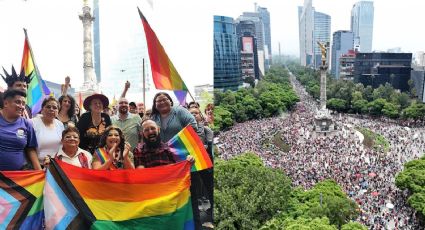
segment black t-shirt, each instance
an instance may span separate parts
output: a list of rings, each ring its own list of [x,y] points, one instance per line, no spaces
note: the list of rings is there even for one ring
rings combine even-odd
[[[107,127],[111,125],[111,121],[109,115],[105,114],[106,113],[101,113],[101,121],[98,126],[94,126],[92,121],[91,112],[85,112],[81,117],[78,123],[77,122],[77,127],[80,133],[80,143],[79,147],[83,149],[88,151],[93,154],[96,148],[98,148],[100,138],[103,133]]]

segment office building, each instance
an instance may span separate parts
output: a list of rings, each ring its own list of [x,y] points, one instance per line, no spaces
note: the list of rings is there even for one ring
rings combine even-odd
[[[344,54],[348,53],[348,51],[352,49],[354,41],[353,40],[353,32],[344,30],[340,30],[333,33],[333,40],[331,50],[332,48],[331,57],[332,57],[331,64],[331,74],[337,79],[339,79],[340,75],[340,57]]]
[[[372,52],[373,29],[374,15],[374,6],[372,1],[359,1],[353,5],[351,12],[351,30],[354,34],[355,46],[358,47],[360,52]]]
[[[313,33],[314,37],[313,41],[314,53],[313,59],[314,57],[314,68],[318,69],[320,67],[321,63],[321,50],[318,44],[317,43],[318,41],[325,44],[330,43],[331,27],[331,17],[328,15],[320,12],[314,11],[314,28]],[[330,58],[330,53],[328,49],[328,58],[327,62],[329,66]]]
[[[236,32],[236,27],[233,18],[224,16],[214,15],[214,43],[213,41],[214,48],[214,88],[224,90],[237,90],[240,85],[242,85],[241,70],[240,66],[241,66],[240,50],[238,46],[238,38]]]

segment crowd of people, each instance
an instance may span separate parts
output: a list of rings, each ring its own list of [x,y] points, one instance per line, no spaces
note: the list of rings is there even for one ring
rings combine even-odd
[[[59,100],[53,97],[46,97],[40,105],[41,109],[38,113],[26,105],[27,87],[32,79],[22,71],[19,75],[12,66],[12,73],[4,72],[3,78],[8,85],[7,90],[1,94],[0,127],[0,171],[7,170],[25,170],[29,169],[40,170],[47,167],[53,159],[71,164],[78,167],[100,170],[109,170],[146,168],[177,163],[167,143],[173,137],[190,124],[197,133],[212,158],[212,132],[207,121],[212,122],[212,118],[202,114],[198,103],[192,102],[186,107],[174,105],[172,98],[166,92],[159,92],[154,96],[152,109],[146,112],[143,103],[130,102],[124,97],[131,83],[127,82],[116,109],[109,109],[109,100],[104,94],[94,94],[87,97],[84,101],[83,106],[86,112],[80,115],[80,109],[71,95],[66,93],[70,85],[70,78],[66,77]],[[210,228],[212,224],[212,208],[208,211],[209,219],[201,221],[198,206],[199,200],[204,197],[212,204],[212,185],[213,177],[211,169],[191,173],[191,195],[194,214],[195,229],[201,229],[203,225]],[[193,163],[195,158],[188,156],[187,160]],[[212,106],[206,107],[211,110]]]
[[[424,127],[414,128],[408,128],[382,119],[362,118],[341,114],[333,116],[333,122],[337,124],[338,130],[325,134],[315,132],[313,128],[317,103],[292,76],[291,81],[300,99],[294,110],[287,114],[281,116],[237,124],[231,129],[218,135],[219,151],[221,158],[228,159],[245,152],[253,152],[263,159],[264,164],[270,167],[282,169],[292,180],[293,185],[309,189],[319,182],[325,179],[332,179],[336,181],[347,195],[360,206],[360,214],[357,220],[371,229],[420,229],[414,210],[406,204],[407,196],[406,192],[398,189],[394,183],[396,174],[401,171],[405,162],[421,157],[425,150],[425,131]],[[384,136],[391,146],[387,152],[383,146],[376,148],[365,147],[361,141],[364,137],[355,127],[364,127]],[[287,151],[274,144],[277,137],[291,149]]]

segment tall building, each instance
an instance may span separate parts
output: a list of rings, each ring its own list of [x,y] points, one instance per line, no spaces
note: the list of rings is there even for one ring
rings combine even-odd
[[[233,18],[224,16],[219,16],[215,15],[214,20],[214,88],[224,90],[237,90],[242,83],[241,72],[240,64],[241,66],[240,51],[238,45],[238,38],[236,32],[236,27]]]
[[[372,1],[359,1],[353,5],[351,12],[351,31],[353,32],[356,43],[354,45],[359,48],[359,52],[372,52],[373,25],[374,17],[374,7]]]
[[[247,78],[260,79],[258,60],[257,43],[255,35],[255,23],[249,20],[247,21],[239,21],[236,26],[237,36],[239,39],[239,45],[241,52],[241,64],[242,78],[245,79]]]
[[[417,66],[411,70],[411,78],[413,82],[413,86],[415,90],[415,95],[420,101],[425,102],[424,88],[425,86],[425,67],[421,67]]]
[[[389,82],[395,89],[398,89],[403,92],[409,91],[409,86],[408,82],[411,77],[411,71],[412,53],[357,53],[354,65],[354,77],[356,82],[360,82],[364,85],[371,85],[374,89]]]
[[[314,52],[313,43],[314,37],[313,33],[314,27],[314,10],[312,6],[312,0],[304,0],[304,5],[298,7],[299,28],[300,58],[300,64],[303,66],[309,66],[313,65],[313,60]]]
[[[337,80],[338,78],[339,80],[340,70],[340,57],[344,54],[349,53],[347,52],[353,48],[354,39],[353,41],[353,32],[344,30],[340,30],[333,33],[333,39],[331,57],[332,55],[331,66],[331,74],[333,74]]]
[[[331,17],[328,15],[320,12],[314,11],[314,28],[313,32],[314,36],[313,44],[314,50],[314,66],[317,70],[320,67],[321,63],[321,50],[318,44],[316,43],[319,41],[322,43],[330,43],[331,29]],[[328,57],[327,63],[329,64],[330,56],[329,54]]]
[[[93,37],[94,57],[94,68],[95,70],[97,83],[101,83],[101,73],[100,44],[100,23],[99,4],[99,0],[93,0],[93,15],[94,19],[93,26]]]
[[[237,20],[238,21],[251,21],[254,23],[255,27],[255,34],[257,49],[258,64],[260,73],[260,75],[264,75],[266,70],[268,69],[268,61],[265,60],[269,57],[266,57],[267,52],[265,46],[266,48],[265,38],[264,25],[263,21],[262,21],[260,13],[256,12],[243,12],[243,15],[239,16]]]
[[[354,66],[356,54],[356,51],[354,50],[349,50],[348,53],[344,54],[341,55],[339,59],[339,78],[345,80],[354,80]]]
[[[258,6],[256,9],[256,11],[260,14],[264,29],[264,42],[267,47],[267,51],[266,60],[267,60],[266,65],[268,66],[272,64],[272,58],[271,39],[271,35],[270,18],[270,14],[267,8]]]

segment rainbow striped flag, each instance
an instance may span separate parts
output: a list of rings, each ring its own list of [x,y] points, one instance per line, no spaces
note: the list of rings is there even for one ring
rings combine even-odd
[[[26,76],[33,78],[28,86],[27,95],[27,104],[31,109],[33,115],[37,114],[41,109],[41,105],[43,100],[51,94],[50,90],[42,79],[38,69],[36,65],[31,47],[29,41],[26,30],[24,28],[25,38],[24,47],[21,65],[21,70],[24,69]]]
[[[98,158],[103,165],[109,158],[109,155],[105,148],[97,148],[95,151],[95,153]],[[110,170],[112,170],[117,168],[112,164],[111,163]]]
[[[187,161],[170,165],[151,168],[132,170],[94,170],[79,168],[65,163],[52,160],[46,176],[45,197],[46,229],[53,229],[138,229],[194,229],[193,218],[190,195],[190,165]]]
[[[42,229],[42,220],[44,215],[43,204],[43,192],[45,181],[45,172],[40,170],[41,171],[4,171],[0,172],[0,229],[26,229],[30,230],[35,229]]]
[[[186,159],[188,155],[194,156],[195,162],[192,167],[191,171],[198,171],[206,169],[213,167],[212,162],[202,142],[197,134],[190,124],[188,125],[171,139],[168,142],[171,151],[174,153],[175,159],[178,162]]]
[[[155,85],[156,89],[171,90],[182,90],[186,91],[188,90],[184,82],[171,61],[165,51],[162,45],[146,19],[142,13],[138,7],[138,11],[144,28],[147,42],[148,50],[152,73],[153,80]]]

